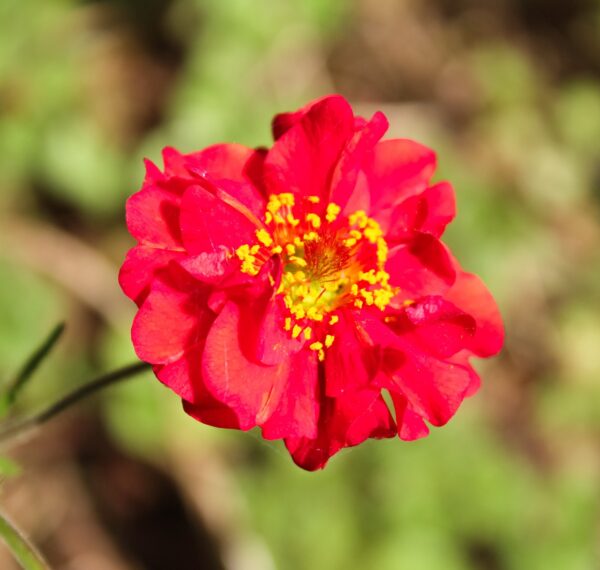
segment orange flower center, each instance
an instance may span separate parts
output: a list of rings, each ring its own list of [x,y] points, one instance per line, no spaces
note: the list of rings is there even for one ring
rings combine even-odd
[[[307,341],[314,340],[308,347],[318,352],[320,359],[324,359],[324,350],[334,343],[333,327],[340,320],[335,310],[348,305],[360,308],[366,305],[384,310],[396,292],[389,284],[389,274],[384,270],[388,249],[379,224],[360,210],[348,216],[340,216],[341,209],[336,203],[328,203],[324,217],[317,214],[319,200],[318,196],[309,196],[300,204],[296,204],[293,194],[284,193],[270,196],[265,213],[265,227],[255,231],[257,243],[241,245],[235,252],[241,263],[241,272],[256,276],[265,261],[275,254],[281,257],[283,271],[277,294],[281,294],[289,315],[285,320],[285,327],[295,339],[302,334]]]

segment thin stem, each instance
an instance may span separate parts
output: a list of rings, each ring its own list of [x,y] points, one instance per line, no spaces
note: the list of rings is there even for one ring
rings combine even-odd
[[[0,512],[0,537],[24,570],[50,570],[50,568],[36,549],[23,534],[4,514]]]
[[[150,369],[150,365],[143,362],[139,362],[134,364],[124,367],[98,377],[84,385],[75,389],[56,402],[45,409],[27,418],[5,423],[4,425],[0,424],[0,443],[5,443],[20,437],[31,429],[38,427],[79,401],[92,394],[108,386],[117,382],[134,376],[143,371]]]
[[[53,329],[42,345],[37,348],[30,356],[20,371],[11,383],[6,394],[7,402],[9,407],[13,405],[22,389],[44,359],[49,353],[55,345],[64,331],[65,327],[65,323],[60,323]]]

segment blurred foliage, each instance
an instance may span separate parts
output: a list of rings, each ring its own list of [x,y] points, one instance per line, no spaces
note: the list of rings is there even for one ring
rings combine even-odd
[[[320,474],[298,471],[279,445],[263,442],[258,435],[223,432],[199,425],[182,413],[178,399],[148,375],[107,392],[99,412],[112,443],[128,456],[156,466],[174,479],[184,495],[193,495],[216,468],[219,483],[206,489],[223,511],[234,512],[225,526],[200,509],[231,568],[480,570],[588,570],[600,566],[600,144],[600,0],[567,3],[518,0],[486,4],[473,1],[285,0],[148,0],[2,0],[0,12],[0,378],[7,382],[55,322],[69,320],[63,345],[39,373],[46,378],[26,387],[21,410],[52,400],[77,378],[133,360],[128,332],[134,309],[122,300],[116,284],[117,268],[131,242],[123,226],[124,199],[140,186],[143,155],[159,162],[161,147],[171,145],[188,152],[218,141],[236,141],[252,146],[270,144],[269,118],[329,91],[340,90],[367,114],[381,107],[388,113],[394,135],[418,138],[438,151],[441,177],[452,181],[457,191],[459,213],[446,238],[466,268],[481,274],[501,303],[509,334],[503,355],[483,368],[484,386],[447,427],[416,443],[372,442],[341,454]],[[79,282],[78,273],[95,275],[100,295]],[[247,556],[247,565],[232,562],[234,540]],[[199,477],[191,489],[183,484],[188,468]],[[33,525],[41,537],[56,531],[39,521]],[[0,464],[3,478],[14,471],[9,462]],[[75,452],[60,459],[78,465]],[[84,247],[71,249],[66,234]],[[4,227],[20,229],[16,240]]]

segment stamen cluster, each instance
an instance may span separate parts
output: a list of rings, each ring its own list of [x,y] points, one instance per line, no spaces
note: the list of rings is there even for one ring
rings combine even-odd
[[[266,261],[274,255],[280,256],[283,270],[277,292],[282,297],[289,314],[285,319],[284,327],[294,339],[302,336],[307,341],[311,341],[309,348],[317,352],[320,359],[324,360],[324,350],[332,345],[335,339],[332,328],[340,319],[337,310],[348,305],[361,308],[366,305],[384,310],[396,292],[389,284],[389,275],[384,269],[388,253],[388,248],[379,224],[360,209],[348,216],[341,215],[341,209],[336,203],[329,203],[322,214],[319,196],[308,196],[298,205],[292,193],[270,195],[266,208],[263,227],[255,231],[257,243],[241,245],[235,252],[241,263],[240,270],[250,275],[257,275]]]

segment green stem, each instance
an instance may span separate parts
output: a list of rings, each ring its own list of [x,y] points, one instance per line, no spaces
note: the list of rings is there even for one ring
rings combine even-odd
[[[24,570],[50,570],[50,568],[36,549],[27,539],[20,530],[16,528],[6,516],[6,515],[0,512],[0,537]]]
[[[150,368],[149,364],[142,362],[138,362],[98,377],[69,393],[59,400],[41,411],[29,417],[11,422],[0,424],[0,443],[4,444],[20,437],[32,429],[40,426],[66,409],[88,396],[110,385],[133,376]]]
[[[37,348],[35,352],[31,355],[10,385],[6,395],[8,407],[11,407],[15,402],[21,390],[32,376],[39,366],[55,345],[64,331],[65,327],[65,323],[59,323],[51,332],[42,345]]]

